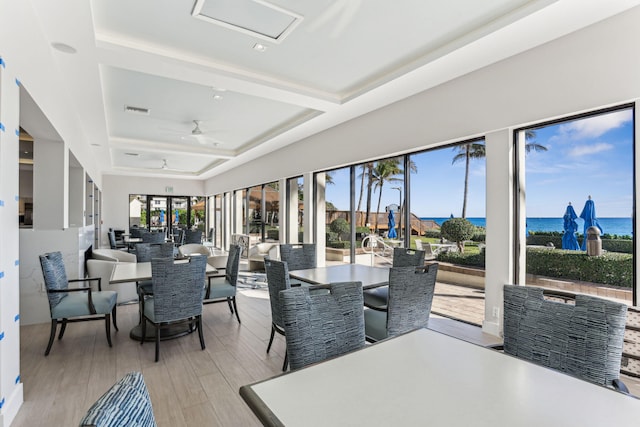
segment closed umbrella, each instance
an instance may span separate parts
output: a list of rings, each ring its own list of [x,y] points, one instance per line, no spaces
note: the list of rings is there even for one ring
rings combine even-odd
[[[160,224],[163,224],[165,221],[165,211],[163,210],[160,211],[159,220]]]
[[[578,225],[576,221],[577,215],[570,202],[563,217],[564,221],[564,233],[562,239],[562,249],[571,250],[580,250],[580,246],[577,240],[576,233],[578,229]]]
[[[388,229],[389,229],[388,233],[388,237],[391,239],[397,238],[397,234],[395,228],[395,222],[393,210],[390,210],[388,216]]]
[[[597,220],[595,209],[595,205],[590,195],[579,217],[584,220],[584,236],[581,248],[582,250],[586,250],[587,242],[587,229],[592,226],[597,227],[600,231],[601,236],[603,231]]]
[[[179,222],[179,213],[178,209],[175,210],[175,214],[174,218],[175,224],[178,224]]]

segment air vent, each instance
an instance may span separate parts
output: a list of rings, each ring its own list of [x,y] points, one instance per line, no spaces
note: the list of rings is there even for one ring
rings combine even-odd
[[[124,108],[125,112],[132,113],[132,114],[149,115],[150,111],[148,108],[138,107],[125,105]]]
[[[137,153],[127,152],[123,153],[128,156],[139,156],[139,154]]]
[[[192,16],[205,21],[211,23],[255,37],[275,43],[280,43],[302,21],[303,17],[296,13],[277,6],[264,0],[196,0],[192,12]]]

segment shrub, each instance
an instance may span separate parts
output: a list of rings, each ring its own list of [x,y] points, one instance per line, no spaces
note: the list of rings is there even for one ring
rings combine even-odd
[[[438,231],[434,230],[428,230],[423,233],[423,237],[428,238],[440,239],[441,237],[441,233],[438,229]]]
[[[337,234],[339,240],[341,241],[342,235],[350,233],[350,224],[343,218],[337,218],[330,223],[330,231],[331,231]]]
[[[485,268],[485,252],[486,251],[482,250],[478,253],[472,253],[474,254],[455,252],[446,252],[440,253],[436,256],[437,261],[443,262],[447,262],[452,264],[461,265],[471,266]]]
[[[331,242],[338,241],[338,236],[336,233],[329,231],[325,232],[326,242]],[[302,241],[301,239],[300,241]]]
[[[585,281],[621,287],[632,287],[633,275],[633,256],[629,254],[608,252],[600,256],[587,256],[585,252],[579,251],[541,249],[528,247],[526,257],[527,273],[551,277]]]
[[[444,238],[451,241],[456,242],[461,253],[464,253],[464,241],[472,238],[476,230],[472,223],[465,218],[451,218],[443,223],[441,227],[441,233]]]

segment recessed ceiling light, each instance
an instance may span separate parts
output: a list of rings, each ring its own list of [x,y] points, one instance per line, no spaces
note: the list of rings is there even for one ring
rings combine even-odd
[[[70,54],[74,54],[78,51],[75,48],[67,44],[59,42],[54,42],[51,44],[53,48],[61,52]]]
[[[264,45],[260,43],[256,43],[255,45],[254,43],[253,49],[260,52],[263,52],[267,50],[267,46]]]
[[[220,95],[217,94],[213,96],[213,99],[216,100],[221,100],[224,98],[222,97],[224,96]]]

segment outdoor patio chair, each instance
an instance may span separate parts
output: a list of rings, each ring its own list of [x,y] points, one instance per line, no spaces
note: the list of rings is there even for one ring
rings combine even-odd
[[[434,294],[438,263],[421,267],[394,267],[390,269],[389,275],[388,298],[387,310],[383,311],[371,309],[365,309],[364,313],[366,337],[368,341],[373,342],[398,335],[419,328],[427,327],[428,323]]]
[[[152,266],[152,284],[153,296],[147,298],[144,305],[143,317],[155,327],[155,361],[159,361],[159,349],[161,338],[161,330],[178,323],[194,323],[198,331],[201,348],[205,350],[205,345],[202,326],[203,284],[205,279],[206,263],[206,257],[193,257],[186,261],[176,261],[172,258],[153,258],[151,262]],[[142,336],[141,345],[145,343],[147,322],[142,321]]]
[[[307,287],[296,287],[281,291],[280,296],[282,303],[282,315],[287,343],[287,353],[290,366],[292,370],[296,369],[359,349],[365,346],[362,286],[361,282],[343,282]],[[329,293],[313,293],[317,289],[328,289]]]
[[[425,251],[421,250],[415,250],[403,248],[394,248],[393,253],[393,267],[419,267],[424,266],[425,258]],[[364,290],[364,306],[370,308],[380,310],[385,310],[387,305],[388,295],[389,291],[388,286],[384,286],[376,288]]]
[[[51,329],[48,344],[44,354],[49,355],[56,333],[58,323],[62,324],[58,338],[59,340],[63,337],[67,323],[91,320],[105,320],[105,328],[108,344],[112,348],[110,325],[112,321],[117,332],[116,309],[117,293],[113,291],[101,291],[101,278],[68,279],[61,252],[53,252],[39,256],[49,304],[51,320]],[[70,289],[69,284],[73,282],[80,282],[89,283],[96,280],[98,291],[93,291],[89,285]]]
[[[529,286],[504,285],[504,352],[600,385],[611,387],[628,393],[626,386],[619,379],[627,310],[624,304],[586,295],[575,295],[575,305],[545,300],[543,288]]]
[[[264,262],[268,285],[271,310],[271,330],[269,342],[267,348],[267,353],[269,353],[271,347],[274,339],[275,331],[281,335],[285,336],[284,324],[282,318],[282,311],[280,297],[280,291],[291,288],[287,263],[271,259],[267,257]],[[282,370],[286,371],[288,364],[288,359],[285,351],[285,355]]]
[[[225,272],[225,276],[219,277],[208,277],[206,291],[204,298],[204,304],[227,302],[231,312],[231,314],[235,314],[239,323],[241,323],[236,302],[236,286],[238,278],[240,255],[242,248],[238,245],[230,245]]]

